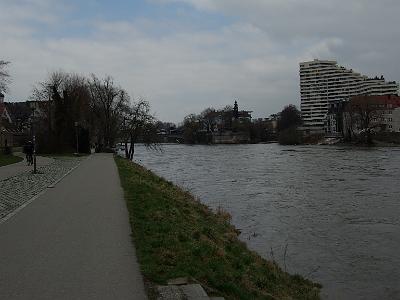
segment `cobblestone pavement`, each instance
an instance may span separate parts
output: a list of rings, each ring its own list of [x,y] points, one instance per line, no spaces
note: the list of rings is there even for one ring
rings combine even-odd
[[[38,172],[36,175],[31,172],[25,172],[9,178],[0,181],[0,222],[17,209],[26,203],[45,189],[53,184],[60,179],[81,162],[83,158],[66,158],[57,158],[50,164],[44,166],[40,166],[37,168]]]
[[[28,166],[25,157],[23,153],[16,153],[13,155],[19,156],[24,158],[24,161],[17,163],[0,167],[0,181],[2,181],[6,179],[17,175],[26,172],[28,172],[32,170],[32,166]],[[40,167],[48,165],[54,162],[54,158],[47,157],[37,156],[37,166]]]

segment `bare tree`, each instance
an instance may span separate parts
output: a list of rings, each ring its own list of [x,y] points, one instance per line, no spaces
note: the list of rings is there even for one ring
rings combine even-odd
[[[85,141],[84,148],[90,150],[90,143],[95,141],[99,144],[98,150],[105,150],[113,148],[118,138],[122,138],[126,145],[126,156],[132,160],[135,143],[140,142],[151,148],[157,148],[157,130],[155,124],[155,119],[150,113],[150,106],[148,102],[142,99],[137,102],[130,104],[130,98],[124,89],[116,85],[110,75],[101,80],[93,74],[89,79],[80,75],[58,71],[50,74],[46,80],[37,84],[34,89],[31,98],[44,114],[41,118],[40,130],[44,143],[51,146],[47,147],[53,151],[67,151],[74,150],[76,146],[81,145],[81,141]],[[83,136],[78,140],[78,134]]]
[[[126,111],[129,100],[128,94],[120,87],[115,85],[112,77],[108,76],[101,80],[92,73],[91,79],[89,81],[89,88],[91,96],[91,108],[96,118],[96,123],[98,126],[98,143],[107,148],[113,148],[116,138],[123,119],[123,112]]]
[[[10,76],[8,72],[7,67],[10,63],[10,62],[2,60],[0,60],[0,92],[7,92],[8,90],[8,85],[10,82]]]
[[[216,118],[217,114],[214,108],[208,108],[204,110],[203,110],[200,115],[199,117],[208,133],[209,133],[213,132],[216,126]]]
[[[122,132],[123,139],[125,146],[125,152],[126,158],[132,160],[135,152],[135,144],[140,141],[144,143],[146,147],[153,149],[158,149],[157,137],[156,120],[150,113],[150,104],[146,101],[142,99],[132,103],[125,112],[123,121]]]
[[[384,111],[380,106],[380,104],[373,97],[367,96],[358,96],[353,98],[347,103],[344,114],[346,127],[346,129],[350,138],[357,136],[364,142],[368,144],[372,143],[372,134],[375,128],[380,128],[382,125],[381,119]]]
[[[38,83],[34,86],[31,97],[30,97],[32,101],[50,101],[52,97],[54,90],[55,90],[60,93],[62,93],[62,85],[66,80],[68,76],[68,74],[62,71],[57,71],[49,74],[47,79],[44,81]]]
[[[195,114],[190,114],[184,118],[183,126],[184,130],[184,134],[183,135],[185,143],[192,144],[194,144],[199,141],[197,136],[199,132],[200,128],[200,122],[199,118],[200,117]]]

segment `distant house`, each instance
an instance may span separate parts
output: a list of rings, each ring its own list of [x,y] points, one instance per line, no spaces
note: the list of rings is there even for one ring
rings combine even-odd
[[[390,128],[392,132],[400,132],[400,107],[395,107],[397,108],[394,108],[390,117],[391,119],[391,124],[389,125],[393,126]]]
[[[4,93],[3,95],[0,91],[0,121],[2,125],[4,121],[10,123],[12,123],[12,120],[10,114],[9,114],[5,103],[4,102]]]
[[[370,130],[376,132],[400,132],[400,97],[396,95],[390,95],[370,96],[364,95],[362,96],[358,96],[352,97],[350,101],[345,104],[343,116],[343,132],[346,137],[352,133],[357,134],[365,130]]]
[[[1,148],[14,145],[13,144],[13,134],[11,129],[11,125],[12,121],[10,115],[4,102],[4,96],[5,95],[0,92],[0,148]]]
[[[0,147],[10,146],[15,147],[22,146],[26,141],[30,135],[32,110],[28,102],[4,102],[4,95],[0,93]]]
[[[247,127],[241,125],[249,125],[252,120],[252,111],[247,111],[243,110],[239,111],[237,101],[235,101],[234,106],[232,110],[222,110],[213,112],[213,116],[216,124],[215,129],[212,133],[212,143],[217,144],[228,144],[249,143],[251,139],[249,131]]]
[[[26,103],[30,110],[30,113],[34,112],[35,118],[42,118],[40,119],[46,118],[47,114],[48,116],[48,111],[52,111],[53,114],[54,112],[54,102],[52,101],[27,101],[24,103]]]
[[[25,131],[29,129],[31,120],[32,111],[27,102],[6,102],[5,105],[9,114],[14,129],[20,131]]]
[[[251,122],[252,118],[252,111],[247,111],[243,110],[238,112],[238,117],[239,121],[244,122]]]
[[[329,105],[325,126],[326,136],[346,137],[352,134],[358,134],[364,130],[371,130],[377,132],[400,132],[400,97],[397,95],[361,95],[352,97],[349,101],[332,101]]]
[[[227,106],[223,109],[217,110],[213,108],[208,108],[198,115],[193,114],[187,117],[182,124],[175,129],[170,131],[169,140],[172,141],[183,141],[187,143],[212,144],[216,144],[227,143],[231,144],[244,143],[248,143],[251,141],[250,136],[250,132],[252,124],[252,120],[251,111],[247,111],[243,110],[239,111],[237,101],[235,101],[234,106]]]
[[[252,114],[251,116],[252,111],[247,111],[243,110],[239,111],[239,110],[232,109],[234,110],[223,110],[217,111],[213,113],[213,116],[215,120],[216,128],[217,129],[213,131],[225,132],[223,131],[230,131],[234,130],[235,124],[235,122],[241,124],[246,123],[250,123],[252,120]]]
[[[328,136],[335,137],[339,137],[343,136],[343,115],[345,107],[345,106],[347,102],[345,101],[337,100],[339,101],[331,101],[329,104],[328,111],[326,119],[325,127],[326,135]]]

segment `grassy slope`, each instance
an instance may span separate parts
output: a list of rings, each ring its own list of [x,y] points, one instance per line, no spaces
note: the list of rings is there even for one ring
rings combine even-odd
[[[6,155],[0,154],[0,167],[3,166],[19,162],[23,160],[23,158],[11,155]]]
[[[297,275],[292,276],[284,272],[274,263],[264,260],[257,254],[247,249],[246,245],[238,239],[238,232],[229,222],[229,215],[222,212],[215,214],[211,210],[194,199],[191,195],[147,170],[133,163],[121,158],[116,158],[121,180],[128,206],[138,257],[144,276],[153,283],[163,284],[169,279],[180,277],[192,277],[214,294],[223,296],[227,299],[319,299],[319,286]]]

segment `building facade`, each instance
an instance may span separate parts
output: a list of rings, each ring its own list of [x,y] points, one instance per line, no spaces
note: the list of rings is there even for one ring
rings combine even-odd
[[[9,114],[6,106],[4,102],[4,96],[0,91],[0,124],[4,122],[12,123],[11,122],[11,118]]]
[[[12,146],[13,142],[13,136],[10,130],[9,131],[9,126],[11,123],[11,118],[9,114],[6,106],[4,102],[4,96],[5,95],[0,92],[0,152],[2,152],[4,147]]]
[[[343,123],[343,132],[344,136],[358,135],[364,131],[368,131],[376,133],[382,132],[391,133],[400,133],[400,97],[396,95],[387,95],[373,96],[364,95],[360,96],[354,96],[348,102],[344,102],[343,111],[341,119]]]
[[[391,119],[391,123],[390,125],[392,126],[391,129],[392,132],[396,132],[400,133],[400,107],[396,107],[398,108],[393,109]]]
[[[326,135],[332,137],[341,137],[343,134],[343,117],[344,109],[347,103],[347,101],[333,101],[329,103],[327,117],[326,116],[325,131]]]
[[[382,77],[370,78],[354,71],[338,65],[336,61],[324,60],[317,60],[300,63],[300,83],[301,105],[301,110],[303,121],[303,128],[308,131],[319,132],[326,132],[327,115],[330,108],[330,104],[342,101],[348,101],[352,96],[363,95],[381,95],[398,94],[399,88],[399,84],[393,81],[389,82]]]

